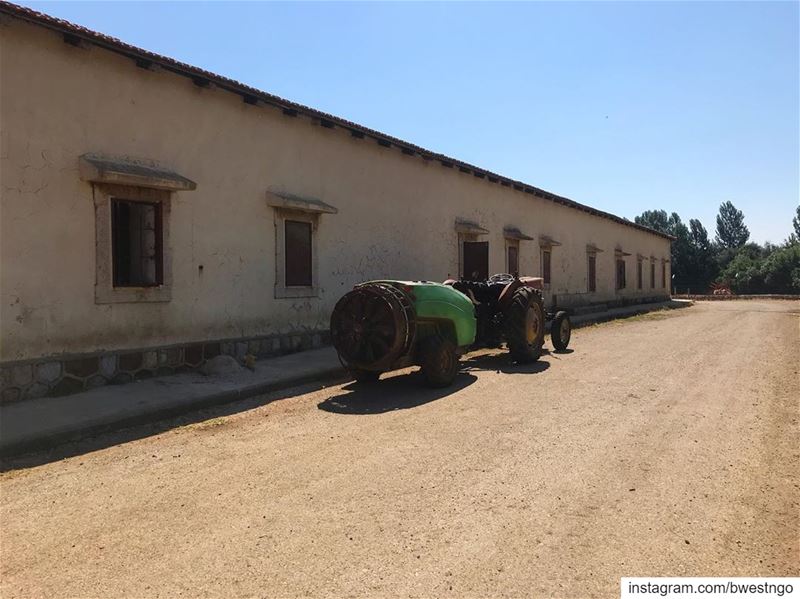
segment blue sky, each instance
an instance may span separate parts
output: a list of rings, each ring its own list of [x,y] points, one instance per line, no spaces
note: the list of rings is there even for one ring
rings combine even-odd
[[[789,235],[794,210],[800,200],[800,5],[796,2],[696,2],[369,3],[97,2],[24,2],[28,6],[328,112],[628,218],[655,207],[678,212],[684,220],[700,218],[712,237],[719,203],[729,200],[743,210],[753,240],[779,242]]]

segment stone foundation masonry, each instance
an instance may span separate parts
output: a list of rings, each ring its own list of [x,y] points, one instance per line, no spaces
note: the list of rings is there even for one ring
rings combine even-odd
[[[330,345],[330,332],[325,330],[240,339],[182,344],[136,350],[124,350],[76,356],[67,355],[0,364],[0,401],[7,402],[46,396],[61,396],[108,384],[123,384],[152,377],[199,369],[205,361],[218,355],[230,355],[242,363],[246,355],[251,354],[260,359]]]

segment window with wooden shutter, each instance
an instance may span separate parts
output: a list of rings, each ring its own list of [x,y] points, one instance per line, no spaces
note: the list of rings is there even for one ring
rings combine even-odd
[[[507,248],[507,272],[514,275],[519,275],[519,249],[517,245],[509,245]]]
[[[463,270],[462,277],[471,280],[484,280],[488,278],[488,256],[489,242],[467,241],[463,241]]]
[[[290,220],[285,221],[285,253],[285,286],[290,287],[312,287],[313,276],[312,267],[312,226],[310,222]]]
[[[616,290],[623,290],[626,286],[626,264],[624,259],[616,259]]]
[[[158,286],[163,283],[163,239],[162,208],[160,203],[141,202],[118,199],[111,199],[112,239],[112,273],[113,287],[149,287]]]
[[[543,284],[548,285],[551,283],[551,250],[542,250],[542,270]]]
[[[641,290],[643,286],[643,271],[642,262],[641,260],[637,260],[637,288]]]

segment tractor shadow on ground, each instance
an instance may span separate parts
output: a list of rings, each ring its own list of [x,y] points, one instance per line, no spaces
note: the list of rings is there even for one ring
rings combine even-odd
[[[426,387],[422,375],[417,371],[390,377],[371,383],[362,383],[352,382],[341,388],[346,392],[318,403],[318,409],[336,414],[357,415],[372,415],[413,408],[435,401],[456,393],[474,383],[478,378],[474,375],[461,370],[452,385],[444,388],[434,388]]]
[[[567,348],[568,349],[560,350],[553,350],[552,352],[548,350],[543,350],[543,355],[547,354],[564,355],[574,353],[575,350]]]
[[[563,352],[553,352],[543,349],[541,358],[535,362],[531,363],[519,363],[513,360],[507,352],[471,355],[462,359],[462,370],[467,372],[474,371],[488,371],[501,372],[505,374],[535,374],[543,372],[550,367],[550,362],[542,359],[554,354],[571,353],[573,350],[568,349]]]

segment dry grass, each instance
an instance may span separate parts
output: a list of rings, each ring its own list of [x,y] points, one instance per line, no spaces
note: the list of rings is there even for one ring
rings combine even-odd
[[[653,321],[664,320],[670,318],[680,316],[682,311],[668,308],[640,314],[613,319],[601,322],[593,323],[590,327],[621,326],[632,322]]]

